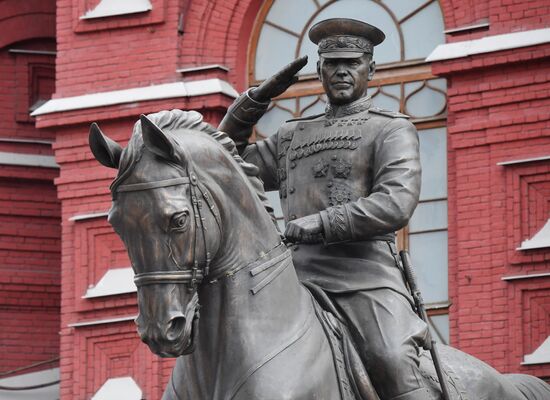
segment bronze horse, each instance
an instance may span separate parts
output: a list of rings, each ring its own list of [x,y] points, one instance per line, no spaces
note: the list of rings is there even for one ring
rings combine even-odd
[[[335,334],[329,335],[315,299],[297,279],[290,255],[261,200],[263,192],[254,176],[254,167],[243,162],[230,138],[203,122],[200,113],[172,110],[144,116],[136,123],[128,146],[124,149],[107,137],[93,123],[90,132],[90,146],[97,160],[103,165],[118,169],[118,175],[111,187],[113,201],[108,220],[124,243],[133,266],[138,293],[139,316],[136,320],[140,337],[158,356],[178,358],[163,399],[209,400],[292,399],[377,399],[377,394],[359,386],[369,381],[360,369],[351,377],[343,377],[333,356]],[[526,375],[502,375],[477,359],[445,346],[441,352],[453,399],[550,399],[550,389],[544,382]],[[435,398],[439,398],[438,386],[430,359],[425,355],[421,358],[426,383]],[[354,387],[355,391],[346,390],[342,382]]]

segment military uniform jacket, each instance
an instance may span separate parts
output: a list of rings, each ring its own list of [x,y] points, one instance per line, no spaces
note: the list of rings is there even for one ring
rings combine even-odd
[[[279,190],[285,222],[319,212],[323,224],[325,244],[300,245],[292,255],[300,279],[312,281],[328,291],[343,292],[388,287],[407,295],[401,271],[396,264],[394,238],[394,232],[406,225],[417,204],[420,190],[420,170],[418,136],[415,128],[405,115],[372,107],[369,97],[340,107],[328,107],[325,114],[314,117],[287,121],[274,136],[247,146],[242,156],[245,160],[258,166],[266,190]]]

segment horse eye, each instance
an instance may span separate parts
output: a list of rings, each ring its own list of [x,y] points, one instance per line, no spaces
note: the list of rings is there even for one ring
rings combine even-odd
[[[189,217],[189,212],[188,210],[184,210],[184,211],[174,214],[171,219],[171,230],[179,231],[183,231],[187,229],[188,225]]]

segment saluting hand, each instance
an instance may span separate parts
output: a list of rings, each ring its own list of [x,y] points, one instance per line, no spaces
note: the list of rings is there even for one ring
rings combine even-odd
[[[323,241],[323,231],[322,222],[319,214],[312,214],[289,222],[286,226],[285,235],[290,242],[311,244],[315,243],[319,243]]]
[[[299,79],[296,75],[307,63],[308,58],[306,55],[295,60],[283,68],[275,74],[266,80],[256,88],[252,89],[249,94],[253,99],[259,102],[267,102],[283,93],[293,84]]]

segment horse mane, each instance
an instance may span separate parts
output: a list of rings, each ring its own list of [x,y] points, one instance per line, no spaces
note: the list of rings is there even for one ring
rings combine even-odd
[[[177,109],[172,110],[165,110],[155,113],[147,115],[147,118],[163,131],[173,131],[179,129],[186,129],[198,131],[206,133],[218,142],[232,157],[243,171],[249,180],[256,194],[261,201],[268,213],[272,213],[273,209],[267,201],[263,187],[258,177],[258,167],[244,161],[239,155],[234,141],[225,133],[216,129],[209,124],[203,121],[203,116],[199,113],[195,111],[184,111]],[[134,125],[133,131],[127,147],[123,151],[120,160],[117,176],[110,186],[111,192],[115,193],[116,189],[130,174],[143,153],[144,144],[142,134],[141,122],[138,120]]]

